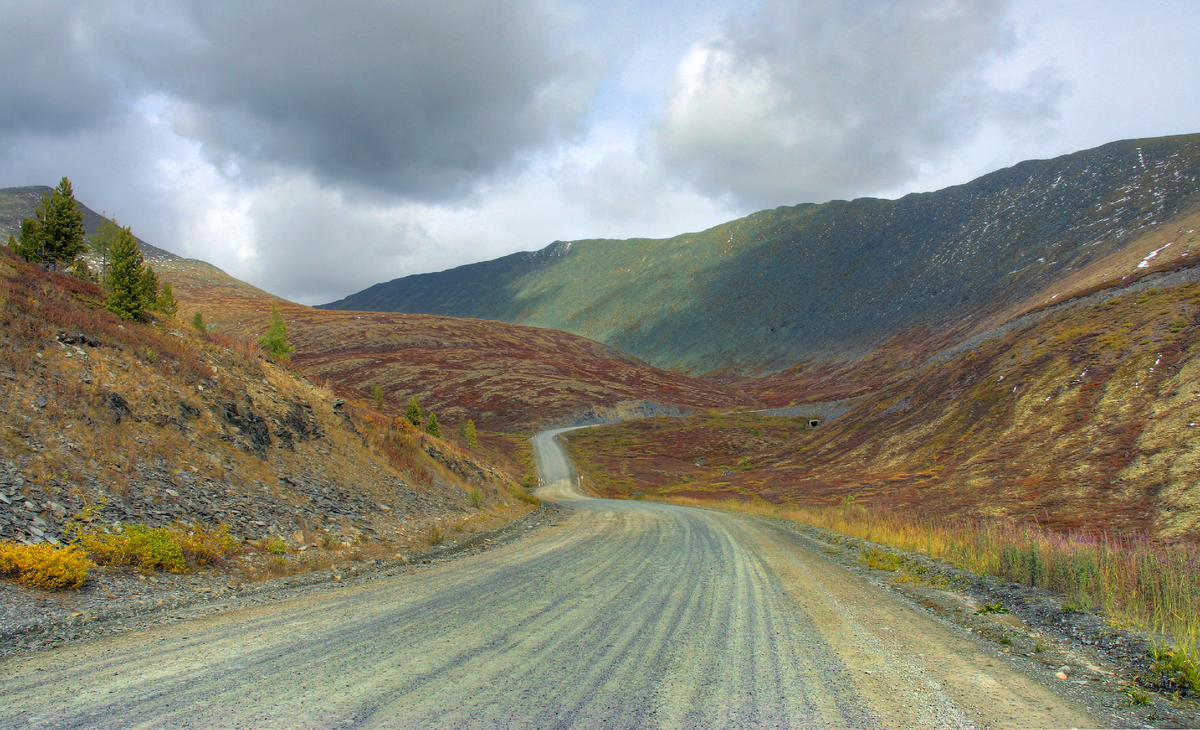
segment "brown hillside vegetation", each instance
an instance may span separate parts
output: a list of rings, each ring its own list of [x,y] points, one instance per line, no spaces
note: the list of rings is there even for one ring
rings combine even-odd
[[[773,406],[850,397],[876,390],[885,384],[906,378],[937,353],[1006,326],[1022,317],[1102,292],[1115,292],[1143,281],[1185,270],[1200,264],[1200,211],[1192,210],[1171,221],[1171,225],[1149,227],[1113,253],[1090,265],[1067,273],[1064,277],[1054,280],[1034,295],[1021,300],[997,314],[981,318],[975,312],[965,312],[958,322],[942,327],[917,327],[898,333],[875,345],[866,355],[852,360],[802,361],[782,371],[759,378],[716,376],[731,387],[744,391]]]
[[[812,431],[805,420],[749,414],[649,420],[571,434],[571,452],[604,493],[625,495],[636,483],[657,492],[707,497],[765,498],[774,502],[833,504],[848,499],[897,508],[922,508],[938,514],[974,514],[1034,519],[1052,528],[1151,534],[1165,539],[1200,539],[1200,439],[1200,333],[1200,271],[1189,269],[1027,316],[950,355],[932,359],[915,350],[905,362],[899,339],[867,361],[855,381],[838,380],[831,371],[813,367],[791,394],[807,392],[814,400],[877,389],[850,413]],[[886,361],[902,363],[894,380],[885,381]],[[783,392],[785,383],[777,378],[772,387]]]
[[[297,347],[292,359],[297,366],[343,395],[366,398],[375,384],[384,390],[384,411],[398,417],[414,395],[425,408],[436,413],[443,430],[453,430],[462,419],[474,419],[481,428],[499,431],[534,428],[547,420],[623,402],[642,401],[696,408],[748,406],[758,401],[715,382],[656,369],[610,347],[559,331],[490,321],[392,313],[330,311],[300,306],[263,292],[200,262],[179,261],[154,264],[164,280],[172,282],[183,320],[200,310],[213,330],[247,341],[263,335],[271,306],[278,306],[289,326],[289,340]]]
[[[97,286],[23,262],[4,249],[0,254],[0,540],[64,542],[71,519],[95,526],[119,523],[227,525],[239,539],[282,537],[291,545],[373,539],[403,546],[438,519],[460,519],[487,510],[514,514],[528,508],[509,491],[518,478],[448,442],[417,433],[360,404],[345,403],[295,371],[264,360],[256,349],[218,335],[201,335],[170,319],[155,324],[123,322],[102,308],[103,294]]]

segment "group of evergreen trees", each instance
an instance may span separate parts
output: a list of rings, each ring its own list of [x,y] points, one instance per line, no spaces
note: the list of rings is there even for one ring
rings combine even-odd
[[[92,237],[85,239],[82,212],[75,201],[70,181],[64,176],[56,189],[44,196],[32,218],[23,219],[19,239],[10,234],[8,245],[19,255],[29,261],[35,261],[52,270],[68,268],[83,278],[103,283],[107,291],[107,309],[127,320],[145,319],[147,311],[156,311],[170,317],[177,315],[178,305],[168,282],[160,286],[154,270],[147,264],[131,229],[106,218]],[[287,327],[278,308],[273,306],[268,332],[257,341],[273,359],[286,361],[295,348],[287,340]],[[431,435],[440,439],[442,435],[436,415],[423,409],[413,396],[406,412],[407,420]],[[459,424],[459,434],[472,449],[478,445],[474,421],[469,419]],[[80,256],[90,248],[101,269],[98,277]],[[207,330],[201,313],[196,311],[191,324],[200,332]],[[377,384],[371,392],[378,408],[382,406],[383,392]]]
[[[36,261],[52,271],[67,268],[78,276],[102,283],[108,292],[107,308],[122,318],[130,320],[144,319],[147,311],[156,311],[173,318],[177,312],[178,304],[168,283],[160,286],[155,272],[145,262],[138,243],[128,227],[123,228],[113,221],[105,219],[96,234],[85,241],[82,212],[75,201],[70,181],[64,176],[58,186],[43,197],[32,218],[22,220],[19,239],[9,235],[9,247],[28,261]],[[79,258],[89,247],[100,262],[101,273],[98,278],[84,259]]]
[[[425,420],[425,432],[437,438],[443,437],[435,413],[425,411],[415,396],[410,399],[405,416],[408,421],[419,428]],[[468,447],[474,448],[478,445],[476,428],[473,419],[460,422],[459,433],[467,442]],[[377,402],[382,401],[381,392]]]

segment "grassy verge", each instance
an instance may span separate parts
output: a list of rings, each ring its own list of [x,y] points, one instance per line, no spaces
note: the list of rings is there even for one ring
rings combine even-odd
[[[829,507],[778,506],[760,500],[748,503],[671,499],[675,502],[778,517],[944,560],[961,569],[1066,595],[1065,609],[1101,611],[1114,623],[1172,638],[1173,646],[1161,648],[1155,658],[1165,672],[1177,674],[1176,685],[1200,695],[1200,674],[1195,669],[1200,651],[1200,549],[1193,546],[1158,545],[1144,539],[1074,533],[1057,535],[1030,523],[907,514],[859,506]]]

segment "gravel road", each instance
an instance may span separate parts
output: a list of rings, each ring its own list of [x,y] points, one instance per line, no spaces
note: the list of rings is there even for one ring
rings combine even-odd
[[[573,491],[569,462],[549,433],[535,441],[546,497],[568,506],[559,520],[522,541],[446,565],[327,592],[0,662],[0,727],[613,727],[1097,727],[1097,721],[940,623],[840,567],[777,529],[738,516],[661,504],[593,499]]]

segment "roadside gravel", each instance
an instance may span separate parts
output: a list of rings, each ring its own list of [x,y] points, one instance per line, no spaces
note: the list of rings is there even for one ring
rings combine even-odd
[[[557,480],[539,494],[561,498],[568,513],[518,543],[443,566],[273,603],[0,661],[0,726],[117,728],[136,727],[555,727],[559,728],[736,727],[1094,727],[1109,724],[999,661],[976,638],[950,630],[771,527],[739,516],[653,503],[588,499]]]
[[[549,504],[494,530],[461,536],[440,545],[387,560],[346,561],[330,568],[251,583],[231,567],[206,569],[187,574],[141,573],[129,567],[94,567],[83,587],[76,591],[52,592],[29,589],[9,582],[0,582],[0,657],[16,653],[34,652],[108,635],[117,634],[329,590],[417,570],[506,545],[553,521],[559,512]]]

